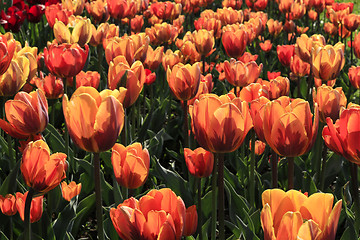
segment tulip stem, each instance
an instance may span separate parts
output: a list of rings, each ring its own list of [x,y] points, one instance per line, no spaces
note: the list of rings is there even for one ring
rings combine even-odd
[[[321,167],[320,184],[320,190],[323,191],[324,191],[325,174],[326,165],[327,159],[327,147],[325,143],[326,142],[323,142],[322,155],[322,163]]]
[[[24,215],[24,224],[25,228],[24,233],[24,239],[26,240],[30,240],[31,238],[31,229],[30,214],[31,204],[34,193],[34,191],[31,187],[26,198],[25,204]]]
[[[93,153],[94,159],[94,174],[95,186],[96,206],[96,211],[97,225],[97,229],[98,239],[100,240],[104,240],[104,231],[103,227],[102,210],[102,196],[100,178],[100,158],[99,153]]]
[[[220,240],[224,240],[225,238],[225,213],[224,194],[224,153],[219,153],[217,154],[218,162],[218,184],[219,192],[218,196],[219,210],[219,238]]]
[[[217,200],[216,202],[217,194],[217,157],[215,157],[214,160],[214,164],[212,176],[212,211],[211,234],[211,238],[212,240],[216,240],[217,239],[216,237],[217,213]]]
[[[250,198],[250,202],[251,206],[255,206],[255,135],[256,137],[255,132],[253,129],[251,132],[251,151],[250,168],[249,187]]]
[[[358,180],[358,167],[355,163],[351,163],[350,161],[351,182],[352,194],[354,204],[355,212],[355,228],[356,232],[358,232],[360,227],[360,205]]]
[[[271,150],[271,163],[272,179],[272,188],[277,188],[278,186],[278,158],[277,153],[273,150]]]
[[[124,187],[121,188],[122,192],[121,190],[123,201],[125,201],[128,197],[128,188]]]
[[[189,147],[188,124],[188,107],[186,99],[184,102],[183,100],[183,104],[184,120],[184,146],[182,146],[186,148]]]
[[[201,181],[203,179],[199,178],[197,179],[198,183],[198,207],[197,205],[198,213],[198,225],[199,239],[202,240],[203,240],[202,233],[202,213],[201,198],[202,196]]]
[[[294,187],[294,157],[287,157],[288,163],[288,190],[293,189]]]

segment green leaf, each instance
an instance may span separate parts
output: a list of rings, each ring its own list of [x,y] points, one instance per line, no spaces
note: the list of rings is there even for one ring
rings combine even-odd
[[[17,185],[16,182],[21,161],[19,160],[14,168],[6,178],[2,184],[0,188],[0,195],[5,195],[10,193],[14,193],[16,190]]]
[[[87,218],[90,214],[91,215],[95,207],[95,193],[92,194],[88,196],[80,202],[77,208],[76,216],[74,220],[74,223],[71,233],[73,236],[77,236],[78,231],[80,227],[84,222]]]
[[[71,224],[72,226],[73,220],[76,216],[76,205],[71,203],[69,203],[63,210],[55,221],[53,225],[54,232],[56,237],[56,239],[64,239],[65,235],[69,232],[72,230],[68,228]]]
[[[1,230],[0,233],[0,240],[9,240],[6,236]]]

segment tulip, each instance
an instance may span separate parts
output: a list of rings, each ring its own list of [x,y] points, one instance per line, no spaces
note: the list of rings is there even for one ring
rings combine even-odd
[[[135,62],[130,66],[127,62],[124,56],[118,56],[110,62],[108,74],[108,85],[109,89],[113,90],[122,87],[126,87],[127,90],[124,102],[124,107],[126,108],[134,104],[138,97],[142,89],[146,79],[145,69],[140,61]]]
[[[38,140],[34,142],[30,142],[24,150],[20,168],[23,175],[25,181],[27,185],[33,189],[38,192],[45,193],[49,191],[58,186],[61,181],[66,177],[65,171],[67,171],[66,154],[62,153],[57,153],[50,155],[50,150],[48,146],[43,140]]]
[[[45,8],[45,15],[50,27],[53,28],[54,25],[56,20],[63,22],[66,26],[67,25],[69,16],[72,15],[72,12],[62,7],[62,6],[59,2],[58,4],[54,4],[50,5]]]
[[[356,88],[356,89],[360,89],[360,67],[351,66],[349,69],[348,74],[349,80],[352,86]]]
[[[194,102],[193,106],[190,106],[189,112],[190,112],[193,129],[193,131],[199,144],[208,151],[222,153],[235,151],[242,143],[247,133],[253,126],[247,103],[242,101],[238,98],[234,98],[234,95],[224,95],[219,97],[214,94],[202,94],[199,99]]]
[[[187,64],[186,66],[181,63],[177,63],[172,69],[168,68],[167,73],[167,80],[170,88],[177,99],[184,101],[192,99],[196,94],[199,88],[201,72],[198,64],[191,65]]]
[[[322,35],[316,34],[309,37],[305,34],[302,34],[301,36],[296,39],[295,50],[295,54],[300,57],[302,61],[309,63],[310,63],[311,59],[311,49],[313,45],[313,42],[317,42],[321,45],[325,45],[326,43],[325,39]]]
[[[159,190],[152,190],[138,200],[131,198],[126,200],[116,208],[110,208],[110,216],[113,224],[119,236],[124,240],[139,239],[154,239],[179,240],[183,234],[183,230],[186,219],[186,209],[183,200],[179,197],[169,188],[164,188]]]
[[[8,100],[5,104],[5,111],[6,117],[9,123],[5,122],[4,120],[0,119],[0,127],[6,132],[10,135],[17,138],[26,138],[30,135],[35,135],[42,132],[46,127],[48,123],[48,108],[47,101],[44,94],[40,89],[29,94],[24,92],[20,92],[14,96],[14,100]]]
[[[15,40],[13,39],[9,40],[8,41],[4,35],[1,35],[0,38],[0,75],[4,74],[8,68],[10,64],[14,54],[15,50],[15,45],[16,47]]]
[[[30,72],[30,63],[28,59],[26,57],[22,56],[18,56],[14,59],[12,59],[10,64],[4,74],[0,75],[0,96],[12,96],[14,95],[23,87],[27,80]]]
[[[64,181],[62,183],[61,181],[61,186],[62,194],[63,198],[67,201],[69,201],[76,196],[80,194],[81,189],[82,185],[81,183],[77,184],[73,181],[68,184]]]
[[[291,58],[294,54],[295,46],[293,45],[281,45],[283,46],[278,45],[277,48],[277,52],[278,58],[282,65],[289,67],[290,66]]]
[[[121,103],[124,99],[126,92],[127,91],[120,87],[120,91],[116,90],[105,90],[99,93],[97,90],[91,87],[78,87],[69,101],[66,93],[63,98],[63,109],[64,115],[70,136],[76,145],[85,151],[97,153],[109,150],[115,143],[122,129],[124,121],[124,111]]]
[[[198,215],[196,209],[196,205],[193,205],[186,209],[186,213],[184,229],[183,236],[189,236],[193,235],[196,231],[198,223]]]
[[[15,196],[11,194],[8,194],[4,197],[0,195],[0,208],[2,212],[2,213],[8,216],[12,216],[12,215],[16,214],[17,210],[16,205],[16,200]]]
[[[349,14],[344,17],[343,22],[344,25],[347,29],[348,30],[352,32],[356,30],[359,27],[360,23],[360,17],[358,15],[354,14]]]
[[[347,100],[345,95],[341,87],[336,88],[334,89],[331,87],[324,84],[323,85],[313,90],[313,100],[315,104],[316,102],[319,108],[320,120],[320,121],[326,124],[326,120],[329,116],[334,122],[339,118],[340,111],[341,109],[346,107]]]
[[[50,73],[49,75],[44,77],[43,72],[41,72],[39,77],[35,77],[34,80],[36,87],[40,89],[45,95],[47,99],[58,99],[62,97],[64,93],[64,88],[63,81]]]
[[[88,72],[81,71],[80,73],[76,75],[76,88],[78,88],[81,86],[90,86],[97,89],[99,85],[100,81],[100,75],[98,72],[94,71],[86,71]],[[69,80],[70,80],[69,86],[72,86],[73,84],[71,77]]]
[[[122,186],[130,189],[134,189],[138,188],[144,184],[148,176],[149,172],[150,161],[150,157],[147,149],[142,149],[142,145],[139,143],[135,143],[126,147],[120,144],[115,144],[112,150],[112,154],[111,158],[115,176],[118,183]]]
[[[174,52],[170,49],[168,49],[163,56],[162,61],[162,65],[165,71],[167,71],[168,68],[172,69],[174,65],[175,65],[180,62],[182,62],[182,59],[183,57],[180,51],[178,50],[174,51]]]
[[[268,88],[266,86],[262,85],[259,83],[251,83],[251,84],[241,89],[239,96],[242,101],[250,102],[254,100],[258,99],[262,96],[268,98],[269,98]]]
[[[315,141],[318,127],[318,108],[315,104],[315,116],[312,123],[312,115],[309,104],[307,101],[300,99],[295,99],[292,101],[287,97],[280,97],[280,98],[266,104],[264,111],[264,117],[263,128],[265,138],[270,147],[278,154],[283,156],[292,157],[299,156],[309,151]]]
[[[213,34],[216,39],[219,39],[221,36],[221,29],[222,25],[220,20],[213,18],[206,19],[201,17],[200,18],[194,21],[195,28],[196,30],[205,29],[209,31],[213,31]]]
[[[89,42],[89,44],[93,46],[97,46],[101,44],[106,37],[106,36],[109,31],[110,27],[108,23],[102,23],[96,28],[92,23],[91,26],[91,38]],[[97,0],[100,1],[102,0]]]
[[[262,197],[262,202],[263,208],[261,212],[261,224],[264,231],[264,240],[289,239],[307,239],[330,240],[334,240],[341,210],[342,200],[338,201],[333,208],[333,194],[321,193],[316,193],[308,197],[304,194],[298,191],[292,190],[285,192],[279,189],[271,189],[263,192]]]
[[[352,45],[354,49],[354,53],[357,58],[360,58],[360,34],[359,32],[355,34],[355,37],[353,42]]]
[[[301,59],[298,55],[294,54],[291,58],[290,65],[290,69],[293,75],[294,75],[299,78],[309,75],[310,71],[310,64],[301,60]],[[298,87],[300,87],[299,85]]]
[[[272,72],[268,71],[267,74],[268,80],[270,81],[277,78],[277,77],[281,75],[281,72]]]
[[[29,22],[36,23],[40,22],[45,12],[45,6],[41,4],[38,4],[31,6],[27,13],[27,19]]]
[[[340,118],[334,123],[330,117],[326,119],[327,126],[324,127],[322,134],[324,141],[328,148],[352,162],[359,165],[360,161],[360,147],[358,141],[359,131],[357,127],[360,120],[360,108],[349,104],[348,109],[343,110],[340,114]]]
[[[106,22],[109,18],[110,17],[107,6],[107,2],[104,0],[97,0],[95,1],[87,2],[85,3],[85,7],[88,13],[93,17],[94,23],[95,24],[99,22]]]
[[[151,72],[149,69],[145,69],[146,77],[146,79],[144,83],[146,85],[150,85],[154,83],[156,79],[156,74],[155,72]]]
[[[164,53],[163,54],[164,48],[163,46],[159,47],[157,47],[154,51],[153,48],[150,46],[149,45],[147,52],[146,59],[144,63],[144,66],[150,70],[154,71],[155,70],[158,68],[162,61]]]
[[[73,12],[74,15],[81,15],[83,11],[85,4],[85,0],[61,0],[63,8],[67,9],[72,12]]]
[[[200,147],[192,151],[192,150],[188,148],[184,148],[184,155],[186,164],[189,171],[191,175],[201,178],[210,176],[213,170],[214,161],[214,157],[212,153]]]
[[[196,49],[200,55],[205,56],[207,56],[211,54],[211,53],[216,50],[214,49],[215,41],[214,37],[211,32],[208,31],[204,29],[199,29],[201,30],[196,31],[193,33]]]
[[[240,56],[237,60],[242,62],[246,64],[247,63],[254,61],[255,63],[256,59],[257,61],[258,55],[254,54],[256,55],[252,55],[252,54],[248,52],[244,52],[244,53],[241,57]]]
[[[222,38],[222,43],[226,52],[229,57],[236,58],[240,57],[245,51],[246,47],[248,43],[248,38],[249,38],[248,34],[245,30],[239,29],[234,32],[230,31],[228,31],[224,32]]]
[[[30,222],[33,223],[39,221],[42,215],[43,211],[43,200],[44,196],[43,195],[38,197],[33,198],[31,202],[30,215]],[[27,192],[23,194],[19,192],[17,192],[16,195],[16,207],[18,212],[19,212],[20,217],[24,222],[24,217],[25,203],[27,196],[29,192]]]
[[[279,76],[274,79],[270,80],[270,82],[268,83],[264,81],[263,80],[263,85],[267,86],[268,88],[269,95],[269,99],[272,100],[276,99],[282,96],[288,96],[290,88],[290,82],[288,78],[286,77]]]
[[[267,22],[267,28],[268,26],[269,33],[275,37],[276,37],[280,34],[283,29],[282,22],[277,21],[279,20],[269,19]]]
[[[312,48],[311,52],[312,60],[312,71],[315,77],[320,78],[323,82],[326,81],[335,79],[339,74],[345,63],[344,52],[344,44],[338,43],[334,46],[329,45],[323,46],[319,44],[315,43]]]
[[[78,44],[51,44],[46,48],[44,50],[44,60],[46,65],[51,73],[56,76],[64,78],[69,77],[74,77],[83,69],[87,59],[88,55],[89,49],[88,45],[85,45],[85,50],[81,48]]]
[[[164,43],[166,44],[170,44],[175,41],[179,33],[177,28],[174,26],[165,22],[160,24],[156,24],[150,28],[145,28],[145,33],[149,36],[151,44],[158,46],[159,45]]]
[[[26,44],[27,45],[15,53],[17,59],[19,56],[23,56],[26,57],[29,61],[29,71],[27,79],[27,80],[29,83],[36,74],[38,70],[38,66],[36,57],[38,56],[37,51],[38,51],[37,47],[30,47]],[[23,69],[24,72],[27,72],[27,70]]]
[[[323,83],[321,79],[315,78],[314,79],[314,84],[315,88],[316,88],[320,87]],[[336,79],[332,80],[330,80],[324,83],[326,85],[332,87],[334,87],[336,82]]]
[[[258,140],[256,140],[255,143],[255,155],[258,155],[259,156],[263,154],[265,150],[266,146],[266,143],[262,141]],[[252,150],[251,148],[252,144],[251,140],[250,140],[249,144],[249,148],[250,152]]]
[[[69,21],[67,25],[66,26],[63,22],[56,20],[56,21],[53,28],[55,38],[59,44],[64,43],[72,44],[77,43],[82,47],[90,41],[92,34],[91,23],[90,19],[85,18],[78,16],[76,17],[73,15],[69,17],[68,21]]]
[[[228,82],[232,85],[236,87],[243,87],[255,82],[258,78],[262,70],[263,64],[257,65],[257,63],[253,61],[245,64],[244,63],[240,61],[236,61],[235,59],[231,59],[230,62],[226,61],[224,63],[225,76]]]
[[[260,47],[262,50],[262,51],[267,52],[269,52],[271,50],[272,46],[272,44],[270,40],[265,40],[267,41],[261,42],[259,43]]]
[[[131,18],[135,16],[136,12],[136,2],[131,0],[107,0],[107,5],[110,16],[116,19],[120,20],[124,18]]]
[[[252,9],[256,11],[261,11],[265,9],[267,5],[268,1],[269,0],[245,0],[247,6]]]

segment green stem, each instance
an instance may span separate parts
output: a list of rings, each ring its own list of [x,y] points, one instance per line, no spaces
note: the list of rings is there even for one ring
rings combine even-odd
[[[212,176],[212,211],[211,230],[211,239],[213,240],[217,240],[216,235],[217,217],[217,176],[217,157],[215,157],[214,160],[214,164]]]
[[[217,154],[218,160],[218,186],[219,192],[218,196],[219,210],[219,238],[220,240],[224,240],[225,238],[225,209],[224,182],[224,153],[219,153]]]
[[[106,82],[104,85],[103,87],[102,81],[105,81],[101,79],[106,79],[102,77],[102,65],[103,55],[103,51],[102,44],[99,44],[96,49],[97,51],[97,57],[98,55],[97,63],[98,71],[100,75],[99,90],[100,91],[106,86]]]
[[[255,132],[253,129],[251,132],[251,154],[250,167],[250,171],[249,186],[250,202],[251,206],[255,206]]]
[[[187,101],[185,101],[187,100],[183,101],[183,108],[184,120],[183,124],[184,132],[184,146],[182,146],[186,148],[189,147],[189,142],[188,125],[188,110]]]
[[[128,197],[128,188],[122,186],[121,188],[122,198],[123,196],[123,201],[125,201]]]
[[[201,197],[202,197],[201,180],[203,179],[199,178],[197,179],[198,183],[198,204],[197,208],[198,212],[198,227],[199,239],[202,240],[203,240],[202,233],[202,214]]]
[[[9,222],[10,228],[9,230],[11,232],[9,233],[10,235],[10,240],[13,240],[14,239],[13,234],[13,219],[11,215],[9,220],[10,224]]]
[[[277,188],[278,186],[278,157],[277,153],[273,150],[271,150],[271,163],[272,179],[272,188]]]
[[[359,232],[360,224],[360,202],[359,195],[358,176],[358,167],[355,163],[351,163],[350,161],[351,182],[351,185],[353,201],[354,202],[355,214],[355,231],[358,232]]]
[[[93,153],[94,157],[94,174],[95,186],[96,206],[97,229],[98,240],[104,240],[103,217],[102,219],[102,196],[100,178],[100,158],[99,153]]]
[[[327,159],[327,147],[325,143],[326,142],[323,142],[322,155],[322,163],[321,167],[320,184],[320,190],[323,191],[324,191],[325,174],[326,165]]]
[[[297,79],[297,86],[298,84],[297,89],[297,98],[301,98],[300,83],[301,78],[298,76]]]
[[[294,157],[287,157],[288,163],[288,190],[293,189],[294,187]]]
[[[16,163],[16,159],[14,157],[12,143],[12,138],[8,133],[7,135],[8,150],[9,154],[9,165],[10,169],[13,169]]]
[[[27,240],[31,240],[31,229],[30,214],[31,204],[34,193],[34,191],[31,187],[26,198],[25,204],[24,215],[24,227],[25,225],[24,234],[24,239]]]

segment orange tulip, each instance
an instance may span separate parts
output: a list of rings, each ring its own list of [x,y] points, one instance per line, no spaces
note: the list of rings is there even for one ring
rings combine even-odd
[[[177,50],[173,52],[171,49],[168,49],[163,56],[162,61],[162,65],[166,72],[168,68],[172,69],[174,65],[175,65],[183,60],[183,55],[182,57],[181,51]]]
[[[87,2],[85,3],[85,7],[87,11],[92,17],[94,21],[94,24],[101,22],[106,22],[109,18],[110,17],[107,6],[107,1],[103,0],[97,0],[95,1]]]
[[[4,197],[0,195],[0,208],[2,212],[2,213],[8,216],[12,216],[12,215],[16,214],[17,210],[16,205],[16,200],[15,196],[11,194],[8,194]]]
[[[214,83],[213,82],[212,76],[210,73],[205,76],[201,75],[201,77],[199,87],[197,92],[194,98],[188,100],[188,105],[193,105],[194,101],[199,98],[201,94],[210,93],[212,93],[211,92],[213,88]]]
[[[270,40],[265,40],[267,41],[261,42],[259,44],[261,49],[265,52],[269,52],[271,50],[272,46],[272,44]]]
[[[259,156],[263,154],[265,150],[266,146],[266,143],[262,141],[258,140],[256,140],[255,143],[255,154]],[[250,139],[249,145],[249,149],[250,151],[252,150],[251,147],[251,143],[252,143]]]
[[[131,21],[130,26],[131,24],[131,32],[133,33],[137,33],[141,32],[141,30],[144,24],[144,19],[143,15],[136,15]]]
[[[175,41],[179,33],[178,28],[172,25],[165,22],[160,24],[156,24],[150,28],[146,28],[145,31],[148,36],[149,36],[151,44],[156,45],[156,46],[164,43],[166,44],[170,44]]]
[[[323,85],[313,90],[313,100],[315,104],[316,102],[319,108],[320,120],[320,121],[326,124],[326,120],[329,116],[334,122],[339,118],[340,110],[341,109],[346,107],[347,100],[345,95],[341,87],[336,88],[334,89],[331,87],[324,84]]]
[[[92,34],[90,39],[89,44],[93,46],[97,46],[103,42],[103,39],[105,39],[110,27],[108,23],[102,23],[96,28],[92,23],[91,26],[91,34]]]
[[[43,195],[38,197],[32,198],[32,200],[30,210],[30,222],[32,223],[36,222],[40,220],[43,212],[43,200],[44,196]],[[19,192],[17,192],[16,195],[16,207],[18,212],[19,212],[20,217],[24,222],[24,217],[25,203],[28,193],[29,192],[27,192],[23,194]]]
[[[281,74],[281,72],[272,72],[268,71],[267,74],[268,79],[269,81],[274,79],[280,76]]]
[[[186,164],[189,171],[191,175],[201,178],[210,176],[213,170],[214,161],[214,157],[212,153],[200,147],[192,151],[192,150],[188,148],[184,148],[184,155]]]
[[[4,74],[8,68],[13,57],[15,50],[15,45],[16,47],[15,40],[13,39],[9,40],[8,41],[4,35],[0,35],[0,75]]]
[[[136,12],[136,2],[131,0],[107,0],[107,5],[110,16],[116,19],[120,20],[124,18],[131,18],[135,16]]]
[[[135,143],[130,145],[126,147],[120,144],[116,143],[112,149],[112,154],[111,158],[115,176],[118,183],[122,186],[127,188],[134,189],[138,188],[144,184],[148,176],[149,172],[150,161],[150,157],[147,149],[142,149],[142,145],[139,143]]]
[[[315,78],[314,79],[314,84],[315,88],[316,88],[320,87],[323,83],[321,79]],[[331,87],[334,87],[336,82],[336,79],[332,80],[329,80],[326,82],[324,84]]]
[[[343,110],[340,114],[340,118],[335,123],[329,118],[326,119],[327,124],[324,128],[322,134],[324,141],[328,148],[340,155],[344,157],[348,160],[359,165],[360,161],[360,146],[358,141],[360,132],[358,127],[360,120],[360,107],[353,105],[349,104],[348,109]]]
[[[177,99],[185,101],[194,98],[198,90],[200,82],[201,73],[200,68],[198,64],[191,65],[187,64],[186,66],[181,63],[177,63],[172,69],[168,68],[167,73],[167,80],[170,88]]]
[[[351,85],[357,89],[360,89],[360,66],[358,67],[352,66],[349,68],[348,75]]]
[[[196,30],[205,29],[209,31],[213,31],[213,34],[216,39],[219,39],[221,36],[221,29],[222,25],[220,20],[219,19],[211,18],[206,19],[201,17],[200,18],[194,21],[195,28]]]
[[[344,52],[344,44],[338,43],[334,46],[329,45],[323,46],[319,44],[315,43],[312,48],[311,52],[312,60],[312,71],[315,77],[319,78],[323,81],[333,80],[338,76],[345,63]]]
[[[88,55],[89,49],[88,45],[85,45],[85,50],[81,48],[78,44],[51,44],[46,48],[44,50],[44,57],[45,63],[49,70],[52,74],[62,78],[69,77],[73,77],[77,75],[83,68],[86,62]]]
[[[42,140],[37,140],[37,141],[28,143],[28,144],[23,153],[23,155],[20,168],[24,179],[27,185],[33,189],[38,192],[45,193],[49,191],[58,186],[61,181],[66,177],[65,171],[67,170],[66,154],[62,153],[57,153],[50,155],[50,150],[47,144]]]
[[[317,135],[319,113],[317,105],[315,105],[315,116],[312,122],[312,112],[311,114],[309,103],[302,99],[295,99],[291,101],[289,97],[281,97],[278,99],[270,102],[265,105],[264,114],[263,130],[266,141],[271,148],[278,154],[284,156],[293,157],[302,155],[310,150],[314,143]]]
[[[76,196],[80,194],[81,189],[82,185],[81,183],[77,184],[73,181],[68,184],[64,181],[62,183],[61,181],[61,186],[62,194],[63,198],[67,201],[69,201]]]
[[[27,80],[30,73],[30,62],[26,57],[22,56],[15,56],[17,57],[12,59],[9,66],[5,72],[1,75],[0,76],[0,96],[12,96],[16,94],[25,84]]]
[[[248,52],[244,52],[244,54],[236,60],[243,62],[244,64],[254,61],[255,63],[256,59],[257,61],[258,55],[254,54],[256,55],[252,55],[252,54]]]
[[[241,0],[225,0],[223,1],[222,2],[222,6],[226,8],[230,7],[234,9],[239,9],[237,10],[241,9],[241,7],[243,3],[243,1]]]
[[[216,50],[214,48],[215,44],[215,40],[213,34],[212,36],[212,32],[208,32],[210,31],[204,29],[200,29],[200,30],[193,32],[195,47],[196,45],[196,49],[200,55],[204,56],[208,56],[209,55],[214,51]]]
[[[295,54],[291,57],[290,66],[291,73],[297,77],[303,77],[309,74],[310,72],[310,64],[301,60],[301,58],[297,55]]]
[[[56,20],[63,22],[66,26],[68,22],[68,17],[74,13],[62,7],[62,4],[58,3],[59,4],[53,4],[45,7],[45,15],[50,27],[53,28],[54,25]]]
[[[47,99],[58,99],[62,97],[64,93],[64,89],[63,80],[58,78],[50,73],[49,74],[49,75],[44,77],[43,72],[40,72],[40,77],[35,77],[34,80],[36,87],[40,89],[45,95]]]
[[[250,102],[254,100],[258,99],[262,96],[268,98],[269,98],[268,88],[267,87],[262,85],[259,83],[251,83],[251,84],[247,86],[242,88],[240,92],[239,96],[242,101]]]
[[[267,141],[265,139],[263,128],[264,116],[264,106],[271,101],[267,98],[263,96],[261,96],[261,97],[250,102],[250,113],[253,121],[254,127],[254,129],[258,138],[263,142]]]
[[[347,30],[352,31],[352,32],[356,30],[359,27],[360,23],[360,16],[352,13],[345,16],[343,20],[343,23]]]
[[[322,35],[318,34],[313,35],[310,37],[309,38],[306,34],[302,34],[301,36],[296,39],[295,50],[295,54],[300,57],[302,61],[309,63],[310,63],[311,59],[311,51],[313,44],[313,42],[317,42],[322,45],[325,45],[326,43],[325,39]]]
[[[126,90],[120,87],[120,91],[103,90],[100,94],[94,87],[83,87],[83,86],[76,89],[69,102],[67,95],[65,94],[62,101],[64,115],[70,136],[76,145],[85,151],[99,153],[110,149],[115,143],[122,129],[124,121],[124,110],[121,102],[125,99]]]
[[[100,75],[98,72],[94,71],[86,71],[88,72],[81,71],[80,73],[76,75],[76,88],[78,88],[82,86],[90,86],[97,89],[99,85],[100,81]],[[71,77],[68,82],[69,86],[73,86],[73,80]]]
[[[46,127],[48,123],[48,108],[47,101],[44,94],[40,89],[29,94],[24,92],[20,92],[14,96],[14,100],[8,100],[5,104],[5,112],[8,123],[0,118],[0,127],[11,136],[22,139],[26,138],[30,135],[35,135],[42,132]]]
[[[124,102],[124,107],[126,108],[130,106],[135,103],[142,89],[146,79],[146,74],[143,66],[141,62],[139,61],[134,62],[131,66],[127,63],[126,59],[122,56],[118,56],[110,62],[108,74],[108,87],[112,90],[117,89],[120,87],[126,87],[127,90]]]
[[[164,46],[158,47],[154,50],[153,49],[151,46],[149,46],[147,52],[146,59],[144,63],[144,66],[148,69],[153,71],[157,69],[161,63],[163,58],[164,52]]]
[[[61,0],[63,8],[67,9],[72,12],[73,12],[74,15],[81,15],[83,11],[85,4],[85,0]]]
[[[274,36],[275,37],[276,37],[281,33],[283,29],[282,22],[277,21],[279,20],[269,19],[267,22],[267,26],[270,34]]]
[[[271,189],[263,192],[262,197],[262,202],[263,208],[261,212],[261,224],[264,231],[264,240],[291,239],[289,240],[302,239],[334,240],[341,210],[342,200],[338,201],[333,208],[333,195],[325,193],[316,193],[308,197],[299,191],[292,190],[285,192],[280,189]]]
[[[193,131],[200,146],[211,152],[222,152],[222,153],[235,151],[242,143],[247,133],[253,126],[247,103],[242,101],[234,96],[233,94],[218,96],[214,94],[203,94],[195,101],[193,105],[188,108],[191,116]]]
[[[186,219],[186,209],[183,200],[179,197],[169,188],[164,188],[159,190],[152,190],[138,200],[131,198],[126,200],[116,208],[110,208],[110,217],[115,228],[120,237],[125,240],[139,239],[164,240],[180,240],[183,234],[183,230]]]
[[[282,65],[289,67],[290,66],[291,58],[294,54],[295,46],[293,45],[278,45],[277,48],[277,52],[278,58]]]
[[[236,61],[235,59],[231,59],[230,62],[226,61],[224,63],[225,76],[228,82],[232,85],[238,87],[243,87],[255,82],[258,78],[262,70],[263,64],[257,65],[257,63],[253,61],[245,64],[244,63],[240,61]]]
[[[249,38],[248,34],[245,30],[241,29],[239,29],[234,32],[230,31],[228,31],[224,32],[222,36],[222,43],[226,52],[229,57],[236,58],[240,57],[245,51],[246,47],[248,43],[248,38]]]
[[[269,97],[270,100],[273,100],[278,98],[282,96],[288,96],[290,89],[290,82],[288,78],[286,77],[279,76],[274,79],[271,79],[270,82],[264,80],[260,81],[257,81],[260,83],[268,89]]]
[[[354,53],[357,58],[360,58],[360,32],[359,32],[355,34],[355,36],[352,46],[353,44]]]
[[[196,208],[196,205],[192,205],[186,209],[186,215],[184,229],[183,236],[190,236],[194,234],[196,232],[198,220],[198,216]]]

